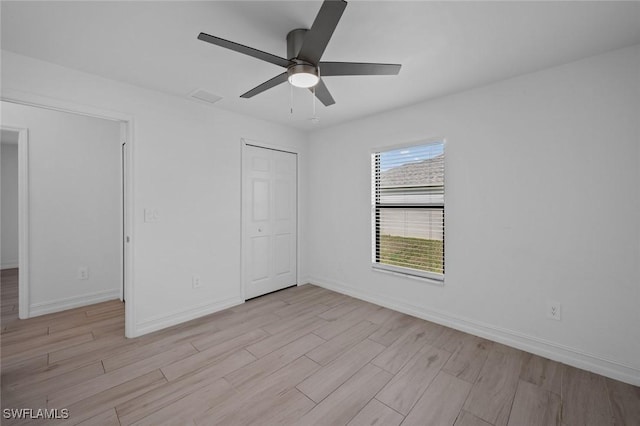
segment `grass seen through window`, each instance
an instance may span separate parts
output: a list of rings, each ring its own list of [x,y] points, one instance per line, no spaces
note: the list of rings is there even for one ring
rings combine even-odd
[[[444,272],[443,265],[443,254],[444,248],[442,240],[435,240],[407,237],[387,235],[380,235],[380,247],[379,262],[385,264],[422,270],[441,274]]]

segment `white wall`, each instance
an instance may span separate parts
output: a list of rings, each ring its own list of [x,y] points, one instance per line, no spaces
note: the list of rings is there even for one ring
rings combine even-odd
[[[310,281],[582,367],[640,385],[640,190],[640,128],[640,47],[636,46],[458,94],[313,133],[310,137],[310,152],[308,224],[308,252]],[[371,148],[446,137],[446,275],[444,287],[371,270],[370,192],[370,152]],[[555,299],[563,304],[562,322],[545,318],[546,301]]]
[[[118,298],[122,282],[121,249],[121,179],[120,126],[118,122],[17,104],[2,102],[2,124],[29,129],[29,191],[30,201],[29,224],[29,293],[30,315],[36,315]],[[78,267],[89,267],[88,280],[78,280]]]
[[[0,244],[1,250],[1,265],[2,269],[18,267],[19,254],[18,249],[18,144],[3,143],[1,145],[1,191],[2,195],[1,204],[1,240]]]
[[[298,150],[300,170],[305,170],[306,157],[305,136],[298,131],[164,94],[113,81],[8,52],[2,50],[2,89],[23,92],[131,115],[134,121],[133,163],[133,187],[134,228],[132,238],[134,250],[133,281],[133,320],[131,336],[140,334],[206,314],[240,302],[241,180],[241,137]],[[300,246],[304,245],[304,208],[306,201],[304,176],[300,176]],[[160,218],[157,223],[143,223],[144,208],[158,209]],[[194,273],[200,275],[202,288],[192,289],[191,278]],[[299,259],[300,274],[304,275],[305,266],[304,259]]]

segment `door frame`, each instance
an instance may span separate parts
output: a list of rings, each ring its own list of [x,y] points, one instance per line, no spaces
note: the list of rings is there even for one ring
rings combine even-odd
[[[261,142],[241,137],[240,179],[240,185],[241,189],[240,194],[240,216],[241,228],[240,251],[240,289],[242,301],[246,301],[246,272],[245,257],[244,253],[246,248],[244,244],[245,238],[247,234],[244,205],[243,201],[244,195],[244,176],[245,178],[244,162],[246,151],[248,146],[284,152],[296,155],[296,175],[295,179],[296,187],[296,202],[295,206],[296,212],[296,285],[300,285],[299,280],[300,275],[299,258],[300,260],[299,230],[300,216],[299,201],[300,197],[299,172],[300,153],[298,149],[290,146],[284,146]]]
[[[7,102],[93,117],[122,123],[121,136],[127,138],[119,143],[126,142],[127,146],[124,168],[125,184],[123,197],[125,214],[121,219],[126,239],[120,245],[122,263],[121,267],[124,274],[124,297],[127,301],[125,305],[125,337],[135,337],[135,333],[134,272],[134,248],[135,240],[134,209],[135,192],[134,179],[134,119],[132,115],[81,104],[71,101],[47,97],[10,89],[3,89],[0,96],[0,100]],[[29,309],[28,290],[28,276],[27,274],[26,291],[23,291],[22,275],[19,279],[19,296],[21,305],[26,304],[26,313]],[[27,199],[26,210],[20,210],[19,218],[24,224],[28,217],[28,193],[23,194]],[[23,237],[28,241],[28,227],[27,232]],[[27,297],[23,302],[22,293]],[[22,257],[19,264],[22,269]],[[19,253],[23,254],[22,245]],[[28,275],[28,262],[26,271]]]
[[[4,125],[0,125],[0,129],[18,133],[18,266],[19,270],[18,283],[18,317],[21,319],[29,318],[30,314],[29,291],[29,206],[28,152],[28,129],[9,126]]]

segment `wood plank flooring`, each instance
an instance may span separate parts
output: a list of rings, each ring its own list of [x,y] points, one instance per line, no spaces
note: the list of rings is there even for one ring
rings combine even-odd
[[[380,425],[531,426],[640,425],[640,388],[638,388],[311,285],[291,288],[252,300],[242,305],[136,339],[124,339],[124,305],[117,300],[26,320],[17,320],[17,270],[3,270],[1,292],[2,408],[68,408],[70,417],[64,420],[26,420],[2,419],[2,424],[163,425]]]

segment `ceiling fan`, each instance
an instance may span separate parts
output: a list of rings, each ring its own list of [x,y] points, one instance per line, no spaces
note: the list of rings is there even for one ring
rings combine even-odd
[[[288,80],[292,85],[297,87],[308,88],[314,92],[316,97],[326,106],[333,105],[335,101],[323,81],[321,77],[334,76],[365,75],[397,75],[401,68],[400,64],[359,63],[345,62],[321,62],[320,60],[347,5],[347,1],[337,0],[325,0],[322,5],[310,29],[295,29],[289,32],[286,37],[287,45],[287,59],[237,43],[204,33],[199,34],[197,39],[216,45],[286,68],[286,71],[248,91],[239,97],[250,98]]]

